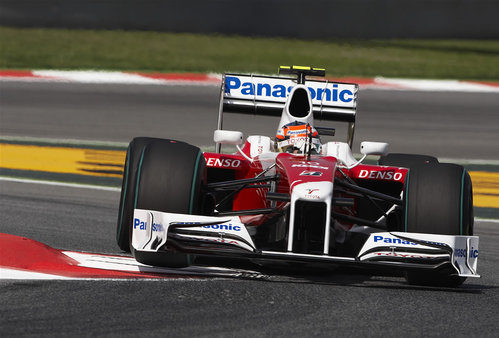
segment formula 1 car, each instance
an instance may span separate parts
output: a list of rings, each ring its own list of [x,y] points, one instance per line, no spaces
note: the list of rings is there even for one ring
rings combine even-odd
[[[117,244],[125,251],[130,250],[137,261],[145,264],[182,268],[192,263],[193,258],[209,256],[231,257],[268,265],[335,267],[345,265],[379,269],[386,268],[404,273],[410,284],[458,286],[468,277],[477,277],[478,237],[473,236],[473,213],[472,186],[469,174],[462,166],[440,162],[433,156],[387,153],[388,144],[379,142],[362,142],[359,150],[364,155],[359,161],[352,155],[358,88],[356,84],[325,81],[318,79],[325,76],[325,69],[293,66],[279,68],[279,76],[223,74],[217,129],[214,134],[215,152],[202,152],[198,147],[176,140],[141,137],[133,139],[128,148],[122,186],[117,229]],[[240,113],[281,116],[276,137],[250,135],[244,142],[242,132],[223,130],[223,113]],[[321,138],[334,136],[335,129],[316,126],[315,120],[339,121],[348,124],[347,142],[322,142]],[[380,155],[378,165],[362,164],[367,155]],[[238,151],[232,154],[221,153],[223,144],[235,146]]]

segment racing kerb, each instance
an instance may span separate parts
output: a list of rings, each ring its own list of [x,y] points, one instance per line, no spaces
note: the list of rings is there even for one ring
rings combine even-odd
[[[220,86],[222,74],[183,73],[154,73],[103,71],[95,71],[91,70],[83,71],[41,70],[0,70],[0,81],[55,82],[124,84],[145,85],[199,85]],[[488,92],[499,93],[499,82],[489,82],[446,80],[426,80],[386,78],[381,77],[369,78],[357,78],[353,77],[343,78],[335,78],[327,77],[326,80],[344,82],[357,83],[360,90],[368,89],[377,90],[399,90],[422,91],[444,91],[467,92]]]

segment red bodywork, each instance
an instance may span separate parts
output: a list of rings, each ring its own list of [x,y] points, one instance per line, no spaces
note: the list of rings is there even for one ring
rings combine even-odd
[[[294,186],[301,183],[308,182],[333,181],[335,177],[342,178],[347,176],[359,184],[376,182],[380,185],[387,182],[400,183],[400,190],[403,186],[408,169],[404,168],[360,164],[350,170],[338,165],[338,160],[334,157],[330,156],[312,155],[308,161],[306,156],[287,153],[278,153],[275,157],[262,155],[254,158],[252,163],[241,154],[224,154],[204,152],[207,168],[214,168],[232,171],[234,179],[243,179],[254,178],[264,170],[275,163],[275,173],[281,175],[276,189],[278,193],[291,194]],[[235,195],[233,202],[233,210],[249,210],[263,208],[269,208],[272,203],[265,198],[269,187],[244,189]],[[258,225],[266,219],[266,215],[256,216],[250,216],[246,217],[253,225]],[[249,145],[245,144],[242,151],[249,156]],[[341,197],[352,197],[336,191],[334,196]],[[285,203],[279,202],[276,207],[285,205]],[[351,214],[356,213],[352,209]],[[355,203],[353,209],[357,208]],[[267,175],[271,175],[270,171]]]

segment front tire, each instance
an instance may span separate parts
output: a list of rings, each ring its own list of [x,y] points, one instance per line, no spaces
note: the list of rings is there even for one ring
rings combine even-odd
[[[451,235],[473,235],[473,207],[472,184],[469,174],[462,166],[445,163],[438,163],[437,159],[431,156],[403,154],[390,154],[381,158],[378,164],[405,167],[410,169],[406,178],[404,194],[405,205],[402,216],[400,231],[419,233]],[[408,271],[405,277],[410,284],[418,285],[456,287],[464,282],[465,278],[457,276],[452,268],[441,271],[424,272],[418,271]]]
[[[408,182],[405,195],[405,231],[410,232],[449,235],[473,235],[473,207],[472,184],[469,174],[462,166],[444,163],[446,164],[432,164],[412,167],[409,172]],[[410,284],[435,286],[456,287],[462,284],[467,278],[457,276],[452,268],[444,271],[428,272],[408,271],[406,277]]]
[[[158,139],[152,141],[143,149],[137,172],[135,204],[133,209],[145,209],[165,212],[187,214],[201,214],[201,189],[206,176],[204,156],[199,148],[180,141]],[[135,251],[132,246],[132,253],[138,262],[149,265],[172,267],[176,268],[189,266],[191,262],[191,256],[185,253],[177,252],[175,248],[167,247],[166,251],[152,252]]]
[[[116,240],[120,249],[126,252],[130,252],[130,231],[132,222],[135,197],[135,192],[137,173],[140,158],[145,147],[157,138],[137,137],[132,140],[129,145],[127,150],[121,191],[117,225],[116,232]]]
[[[201,186],[205,179],[205,165],[204,158],[200,149],[183,142],[155,138],[139,137],[133,139],[128,148],[126,158],[119,208],[117,230],[117,243],[120,248],[127,252],[131,251],[137,261],[149,265],[175,267],[184,267],[190,265],[191,257],[185,254],[171,251],[167,252],[147,253],[134,251],[131,245],[133,214],[135,208],[139,208],[166,212],[190,214],[201,214]]]

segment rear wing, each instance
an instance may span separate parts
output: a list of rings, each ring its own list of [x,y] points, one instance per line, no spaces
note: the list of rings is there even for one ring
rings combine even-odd
[[[234,74],[228,73],[223,75],[221,89],[218,123],[218,129],[223,129],[223,113],[238,113],[260,115],[281,116],[284,107],[288,96],[291,90],[297,83],[296,78],[269,76]],[[348,141],[350,147],[353,142],[353,135],[356,112],[358,84],[313,80],[306,80],[305,84],[308,88],[312,99],[314,119],[319,120],[349,122]]]

